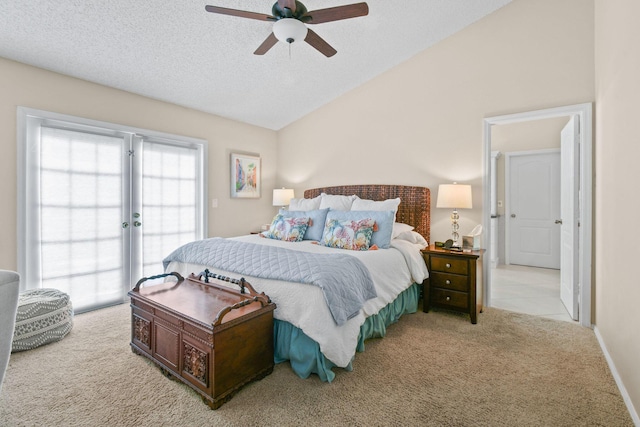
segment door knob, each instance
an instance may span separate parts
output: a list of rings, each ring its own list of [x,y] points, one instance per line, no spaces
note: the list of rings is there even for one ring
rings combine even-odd
[[[122,228],[126,229],[127,228],[129,227],[129,223],[127,222],[123,222],[122,224]]]
[[[133,227],[139,227],[143,224],[139,221],[134,221],[133,225],[135,226]]]
[[[563,223],[561,219],[557,220],[555,220],[555,224],[561,224]]]

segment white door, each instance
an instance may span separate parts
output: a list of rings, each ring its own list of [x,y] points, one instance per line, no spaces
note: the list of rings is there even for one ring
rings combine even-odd
[[[556,269],[560,269],[560,228],[555,222],[560,219],[560,151],[551,149],[532,152],[510,153],[505,154],[507,172],[506,191],[507,204],[506,233],[508,247],[506,264],[513,264]]]
[[[579,125],[577,116],[573,116],[561,132],[561,161],[562,165],[561,194],[562,198],[561,217],[562,221],[561,230],[561,299],[569,314],[574,320],[578,319],[579,290],[578,275],[578,253],[579,198]]]

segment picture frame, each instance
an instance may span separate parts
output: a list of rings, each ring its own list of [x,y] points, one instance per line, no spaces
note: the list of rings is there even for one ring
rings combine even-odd
[[[258,156],[254,156],[236,153],[232,153],[230,162],[231,176],[231,198],[261,198],[261,158]]]

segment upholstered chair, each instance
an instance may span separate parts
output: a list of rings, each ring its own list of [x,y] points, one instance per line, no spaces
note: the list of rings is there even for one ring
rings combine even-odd
[[[19,292],[19,276],[16,272],[4,270],[0,270],[0,391],[1,393],[2,384],[10,356],[15,323]]]

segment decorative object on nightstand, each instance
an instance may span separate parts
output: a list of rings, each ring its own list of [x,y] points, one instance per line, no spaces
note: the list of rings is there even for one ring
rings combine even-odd
[[[423,256],[429,272],[429,276],[423,283],[423,311],[427,313],[432,306],[461,312],[469,313],[472,324],[476,324],[478,315],[482,310],[483,285],[482,280],[482,255],[485,250],[459,251],[452,251],[432,245],[422,251]]]
[[[480,249],[480,240],[483,228],[479,223],[471,232],[466,235],[463,235],[463,241],[462,246],[463,250],[476,250]]]
[[[443,184],[439,185],[436,207],[439,208],[452,208],[453,210],[451,215],[452,231],[451,239],[453,240],[453,246],[458,247],[460,242],[458,242],[459,236],[458,231],[459,227],[458,222],[459,216],[457,209],[472,209],[472,204],[471,185],[461,185],[454,182],[453,184]]]
[[[273,189],[273,206],[279,206],[284,208],[290,204],[290,200],[295,197],[293,189],[288,189],[284,188],[278,189]]]

